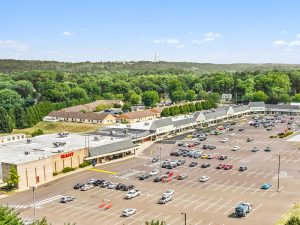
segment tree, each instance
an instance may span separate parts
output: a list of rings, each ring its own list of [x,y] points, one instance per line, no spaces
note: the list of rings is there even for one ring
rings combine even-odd
[[[183,90],[178,90],[180,91],[174,91],[171,96],[172,103],[173,102],[180,102],[186,99],[186,95]]]
[[[211,93],[208,97],[209,99],[213,99],[215,103],[216,102],[220,102],[221,98],[221,95],[217,93]]]
[[[31,82],[26,80],[19,80],[21,81],[17,81],[14,86],[15,86],[15,91],[19,94],[20,94],[22,98],[26,98],[28,95],[32,95],[34,91],[34,88]]]
[[[190,112],[196,112],[196,108],[194,104],[195,103],[189,103],[189,106]]]
[[[209,99],[208,101],[209,101],[211,108],[218,108],[217,104],[216,103],[213,99]]]
[[[5,206],[1,204],[0,207],[0,217],[1,225],[22,225],[23,223],[21,218],[17,216],[21,213],[20,212],[16,213],[15,211],[14,213],[14,208],[8,206]]]
[[[12,121],[10,117],[7,113],[3,106],[1,106],[0,109],[0,131],[6,133],[11,133],[13,129],[13,125]]]
[[[103,93],[103,95],[102,95],[104,99],[109,100],[115,100],[116,99],[115,95],[114,95],[111,93]]]
[[[9,115],[13,125],[13,128],[15,128],[15,124],[16,122],[15,118],[14,109],[13,108],[9,110]]]
[[[272,91],[269,96],[268,101],[269,104],[278,104],[279,98],[278,94],[276,92]]]
[[[196,83],[193,87],[192,89],[197,93],[198,93],[203,90],[203,87],[201,83]]]
[[[209,100],[206,100],[205,102],[207,109],[208,110],[212,108],[212,106]]]
[[[0,106],[2,106],[7,110],[12,109],[15,104],[22,105],[23,105],[24,102],[20,95],[16,92],[17,91],[6,89],[2,89],[4,90],[0,90]]]
[[[195,91],[193,90],[188,90],[186,96],[187,101],[191,101],[189,102],[195,101],[196,97]]]
[[[300,102],[300,93],[296,94],[292,99],[292,102]]]
[[[172,96],[173,92],[178,91],[183,91],[182,88],[180,81],[178,79],[175,79],[171,80],[167,88],[167,93],[168,93],[170,98],[172,99]]]
[[[180,110],[178,106],[174,106],[174,109],[175,115],[180,115]]]
[[[17,170],[15,168],[13,163],[12,162],[11,167],[12,168],[8,169],[9,174],[8,172],[8,180],[4,179],[5,182],[12,185],[13,186],[14,186],[20,182],[21,180],[19,175],[18,177]]]
[[[137,87],[133,88],[133,90],[136,94],[140,95],[142,92],[141,88],[140,87]]]
[[[30,135],[33,137],[40,135],[43,135],[45,133],[40,129],[39,129],[35,131]]]
[[[280,95],[278,100],[281,102],[283,102],[286,106],[286,104],[291,102],[292,101],[289,95],[287,94],[282,94]]]
[[[32,110],[32,109],[33,108],[29,107],[27,108],[26,109],[26,123],[28,127],[32,127],[37,123],[37,119],[36,116]]]
[[[117,93],[116,98],[122,101],[124,99],[123,94],[118,94]]]
[[[176,115],[175,110],[176,109],[172,106],[168,108],[170,109],[169,110],[170,116],[175,116]]]
[[[200,102],[196,102],[195,107],[197,112],[198,111],[202,111],[202,106]]]
[[[165,108],[162,110],[161,117],[169,117],[170,116],[170,112],[169,108]]]
[[[197,99],[200,100],[207,100],[208,98],[208,93],[207,95],[206,91],[200,91],[197,96]]]
[[[17,129],[21,129],[24,128],[25,118],[26,116],[23,108],[17,105],[14,107],[14,111],[16,122],[16,127]]]
[[[130,102],[126,102],[128,103],[124,103],[122,107],[122,111],[125,112],[129,112],[127,111],[131,112],[132,110],[132,108],[130,107],[132,107]]]
[[[84,83],[80,85],[79,86],[79,87],[85,89],[86,93],[90,96],[96,95],[100,95],[101,93],[101,87],[98,86],[94,83]]]
[[[131,104],[132,105],[137,105],[139,102],[140,96],[136,94],[133,94],[133,96],[132,94],[129,100],[129,101]]]
[[[79,112],[86,113],[88,112],[84,109],[83,109],[81,110],[79,110],[81,111]],[[100,111],[101,111],[101,110],[100,109]]]
[[[26,108],[34,105],[35,103],[35,99],[31,97],[30,93],[26,98],[24,102],[24,105]]]
[[[253,99],[253,93],[251,92],[249,93],[245,93],[242,97],[242,101],[247,103]]]
[[[155,221],[153,218],[151,221],[147,221],[146,220],[145,225],[166,225],[166,222],[164,220],[160,221],[159,220]]]
[[[128,102],[130,99],[131,95],[137,94],[133,91],[128,91],[125,95],[124,97],[124,101]]]
[[[142,94],[142,102],[143,102],[145,106],[155,107],[156,103],[159,103],[160,101],[160,99],[157,92],[155,91],[147,91]]]
[[[293,216],[284,224],[287,225],[300,225],[300,218],[298,217]]]
[[[87,93],[86,93],[85,89],[78,87],[74,88],[72,88],[69,94],[69,98],[72,98],[70,99],[75,98],[73,99],[87,98]]]
[[[268,96],[262,91],[257,91],[259,92],[255,92],[253,95],[253,97],[252,101],[254,102],[258,102],[262,101],[267,102],[268,98]]]

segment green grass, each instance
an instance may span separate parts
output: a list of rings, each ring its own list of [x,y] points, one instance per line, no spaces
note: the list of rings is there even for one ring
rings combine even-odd
[[[236,102],[232,101],[221,101],[218,103],[223,104],[234,104]]]
[[[275,224],[276,225],[282,225],[286,224],[286,223],[291,217],[296,216],[294,217],[299,217],[300,219],[300,200],[298,200],[298,202],[283,215]]]
[[[0,133],[0,136],[3,136],[15,134],[19,134],[21,133],[27,135],[25,136],[30,136],[33,132],[39,129],[43,130],[45,134],[51,134],[66,131],[73,133],[83,133],[90,132],[98,130],[100,126],[104,126],[103,125],[91,124],[80,123],[68,122],[45,122],[43,121],[30,128],[20,129],[21,130],[16,129],[15,128],[11,134],[7,133]]]

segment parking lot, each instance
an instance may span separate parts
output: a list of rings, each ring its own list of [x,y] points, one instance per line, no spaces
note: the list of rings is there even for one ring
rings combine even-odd
[[[183,139],[187,134],[178,136],[154,144],[143,152],[143,156],[132,158],[121,163],[117,162],[107,166],[94,167],[100,170],[116,172],[116,175],[99,171],[91,171],[68,182],[69,186],[55,189],[47,198],[37,197],[39,208],[37,212],[38,216],[45,215],[54,224],[60,224],[64,221],[76,222],[82,224],[94,223],[103,224],[142,224],[145,220],[156,219],[163,219],[169,224],[184,224],[184,217],[181,213],[187,213],[187,224],[274,224],[300,197],[298,190],[299,184],[299,157],[300,151],[296,145],[298,142],[286,141],[299,134],[297,126],[293,135],[281,139],[268,137],[281,132],[287,127],[286,123],[279,123],[270,131],[265,131],[263,127],[255,127],[247,125],[239,125],[246,129],[239,132],[236,126],[230,141],[221,144],[222,138],[229,138],[230,131],[226,130],[224,134],[207,136],[207,140],[200,142],[202,144],[188,149],[202,150],[204,154],[217,153],[229,156],[226,160],[193,158],[178,156],[169,156],[170,152],[183,147],[175,145],[180,141],[186,143],[194,143],[193,139],[187,140]],[[153,182],[154,176],[144,180],[139,180],[140,175],[149,173],[155,169],[160,170],[160,162],[150,163],[149,159],[161,154],[157,146],[162,146],[162,161],[168,158],[172,159],[185,159],[186,163],[173,169],[175,175],[170,182]],[[103,188],[96,186],[92,190],[84,191],[72,189],[75,183],[86,183],[89,178],[104,179],[117,183],[133,184],[137,190],[141,190],[141,195],[134,198],[125,200],[126,191]],[[11,204],[16,206],[21,205],[17,208],[23,218],[32,218],[32,206],[16,199]],[[235,208],[240,202],[252,204],[252,209],[245,219],[234,216]],[[165,204],[157,204],[158,200],[166,190],[174,190],[173,200]],[[121,217],[122,211],[128,208],[133,208],[138,211],[130,217]],[[75,196],[74,202],[60,203],[59,198],[64,195]],[[281,157],[280,182],[280,192],[275,192],[278,188],[278,153]],[[215,168],[220,163],[233,164],[233,168],[229,170]],[[216,150],[202,149],[203,144],[217,145]],[[188,178],[183,180],[174,179],[177,174],[188,174]],[[271,183],[272,187],[266,190],[261,189],[262,183]],[[104,211],[99,206],[103,204],[111,205],[111,208]],[[198,182],[202,176],[208,176],[209,180],[205,182]],[[198,165],[194,167],[188,167],[192,161],[197,161]],[[210,163],[211,167],[205,168],[199,167],[204,163]],[[242,172],[238,170],[240,166],[247,166],[247,170]],[[263,150],[268,146],[272,147],[270,153]],[[258,152],[250,151],[256,146],[260,148]],[[172,170],[161,168],[162,174]],[[233,146],[239,146],[240,150],[232,151]],[[245,141],[251,136],[255,141],[249,142]]]

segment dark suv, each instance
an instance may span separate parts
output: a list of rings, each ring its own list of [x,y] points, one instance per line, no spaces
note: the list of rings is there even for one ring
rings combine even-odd
[[[209,149],[210,147],[210,145],[203,145],[203,149]]]
[[[122,190],[123,186],[125,186],[125,184],[119,183],[116,187],[117,190]]]
[[[136,186],[129,184],[125,184],[122,188],[123,191],[127,191],[132,189]]]
[[[98,186],[102,184],[102,183],[106,181],[107,180],[101,179],[99,179],[93,182],[94,187],[95,186]]]

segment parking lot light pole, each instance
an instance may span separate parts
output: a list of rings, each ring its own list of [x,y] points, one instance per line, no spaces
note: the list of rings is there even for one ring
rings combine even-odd
[[[276,155],[279,156],[279,160],[278,173],[278,187],[277,192],[280,192],[279,185],[279,180],[280,166],[280,155]]]
[[[36,186],[30,186],[30,188],[33,188],[33,195],[34,209],[34,218],[36,222],[36,210],[35,197],[35,189],[38,187]]]
[[[161,161],[162,163],[161,156],[161,149],[164,147],[162,146],[158,146],[158,147],[160,150],[160,176],[161,174],[161,166],[162,168]]]
[[[186,213],[180,213],[183,214],[185,215],[185,225],[186,225]]]

